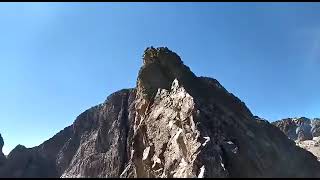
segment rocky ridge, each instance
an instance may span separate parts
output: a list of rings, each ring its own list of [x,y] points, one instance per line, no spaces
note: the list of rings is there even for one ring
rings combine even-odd
[[[124,89],[111,94],[104,103],[90,108],[78,116],[72,125],[66,128],[53,137],[37,147],[29,148],[18,146],[10,153],[4,165],[0,167],[0,177],[320,177],[320,164],[312,153],[296,146],[294,142],[288,139],[285,134],[276,127],[264,120],[255,118],[242,101],[229,92],[215,79],[206,77],[197,77],[182,61],[178,55],[167,48],[151,48],[145,50],[143,58],[143,64],[138,74],[137,83],[135,89]]]

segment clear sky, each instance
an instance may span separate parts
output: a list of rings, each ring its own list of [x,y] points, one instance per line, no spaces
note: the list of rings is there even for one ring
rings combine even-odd
[[[166,46],[179,54],[184,62],[197,75],[214,77],[228,90],[244,101],[254,114],[273,121],[280,118],[302,116],[311,118],[320,116],[320,3],[146,3],[0,3],[0,132],[5,140],[4,153],[6,154],[19,143],[29,147],[38,145],[72,123],[81,112],[104,101],[109,94],[122,88],[134,87],[138,71],[142,63],[141,57],[144,49],[149,46]]]

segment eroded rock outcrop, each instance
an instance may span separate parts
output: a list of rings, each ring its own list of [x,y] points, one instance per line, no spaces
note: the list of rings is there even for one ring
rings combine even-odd
[[[124,89],[110,95],[104,103],[89,109],[78,116],[72,126],[66,128],[52,138],[37,147],[31,148],[18,147],[9,155],[4,167],[0,167],[0,177],[145,177],[320,177],[320,165],[315,156],[301,148],[297,147],[294,142],[289,140],[283,132],[266,121],[254,117],[242,101],[229,92],[214,78],[198,77],[185,66],[178,55],[167,48],[156,48],[150,47],[144,52],[143,63],[138,75],[136,89]],[[21,162],[29,162],[22,165],[16,165],[16,158]],[[40,169],[40,166],[51,170]]]

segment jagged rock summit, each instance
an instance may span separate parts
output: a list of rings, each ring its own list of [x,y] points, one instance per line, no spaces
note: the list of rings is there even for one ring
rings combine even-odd
[[[308,177],[320,177],[320,164],[310,152],[298,147],[291,141],[276,127],[263,120],[255,118],[242,101],[229,92],[215,79],[206,77],[198,77],[185,66],[179,56],[167,48],[151,48],[145,50],[143,58],[143,64],[138,74],[136,87],[132,89],[123,89],[110,95],[105,102],[89,109],[78,116],[72,125],[66,128],[44,143],[34,148],[19,148],[10,153],[4,166],[0,168],[0,177],[164,177]],[[15,159],[20,158],[18,165]]]

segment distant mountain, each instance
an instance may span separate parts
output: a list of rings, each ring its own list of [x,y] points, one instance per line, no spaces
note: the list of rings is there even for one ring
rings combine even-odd
[[[289,139],[296,140],[312,140],[314,136],[315,137],[316,137],[320,136],[320,120],[319,118],[309,119],[305,117],[302,117],[298,118],[288,118],[272,122],[272,124],[276,126],[287,135]]]
[[[4,164],[0,166],[0,177],[166,177],[320,177],[320,164],[313,154],[297,146],[278,128],[268,122],[253,115],[243,102],[224,88],[216,79],[205,77],[197,77],[182,61],[178,55],[167,48],[151,48],[146,49],[143,55],[143,64],[139,71],[136,86],[132,89],[123,89],[112,94],[101,104],[88,109],[77,117],[74,123],[37,147],[29,148],[20,145],[10,152]]]
[[[311,119],[303,117],[299,117],[301,118],[288,118],[276,121],[272,123],[274,125],[284,132],[287,137],[292,140],[299,146],[311,152],[312,153],[320,160],[320,119],[318,118]]]

